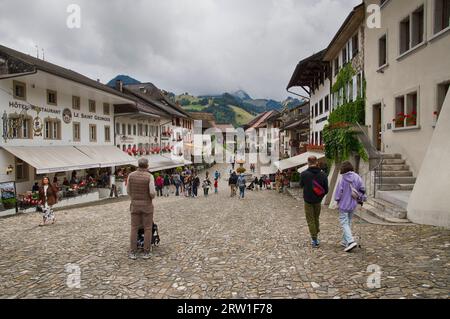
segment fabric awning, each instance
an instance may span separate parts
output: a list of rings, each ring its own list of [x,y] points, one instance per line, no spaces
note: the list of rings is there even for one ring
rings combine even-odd
[[[286,159],[281,161],[275,162],[272,165],[264,167],[261,167],[261,174],[266,175],[275,174],[279,171],[282,171],[301,166],[307,165],[308,159],[311,156],[316,156],[320,160],[326,156],[322,153],[311,152],[307,152],[300,155]]]
[[[99,167],[103,168],[104,167],[131,165],[137,166],[137,160],[114,146],[75,146],[75,148],[86,155],[97,163]]]
[[[150,172],[155,172],[181,167],[192,164],[192,162],[185,159],[181,157],[175,157],[171,158],[170,155],[165,156],[161,155],[152,155],[148,156],[144,156],[149,160],[149,168]]]
[[[45,174],[69,171],[74,170],[80,170],[98,167],[100,166],[89,157],[72,146],[41,146],[37,147],[33,146],[27,147],[18,146],[18,147],[3,146],[4,149],[36,169],[36,174]]]
[[[113,146],[41,146],[37,147],[33,146],[3,146],[4,149],[36,169],[36,174],[45,174],[87,169],[127,165],[136,165],[136,160]]]
[[[308,158],[312,156],[318,157],[317,158],[317,159],[321,159],[325,157],[326,156],[322,153],[311,152],[307,152],[300,155],[274,163],[275,167],[277,167],[278,170],[282,171],[300,166],[306,165],[308,162]]]

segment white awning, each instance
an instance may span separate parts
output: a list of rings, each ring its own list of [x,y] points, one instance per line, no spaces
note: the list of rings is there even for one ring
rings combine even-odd
[[[23,147],[19,146],[17,147],[3,146],[4,149],[36,169],[36,174],[45,174],[75,170],[81,170],[99,167],[99,165],[89,157],[72,146],[43,146],[35,147],[37,146]]]
[[[99,167],[108,167],[117,166],[132,165],[137,166],[137,160],[114,146],[75,146],[78,150],[86,155],[97,163]]]
[[[314,156],[318,158],[316,159],[321,159],[325,157],[326,156],[322,153],[311,152],[307,152],[300,155],[293,157],[277,162],[273,163],[278,170],[283,171],[288,169],[297,167],[305,165],[308,163],[308,158],[312,156]]]
[[[149,161],[149,168],[150,172],[155,172],[181,167],[192,164],[192,162],[187,160],[182,157],[171,157],[170,154],[166,156],[168,157],[161,155],[155,155],[145,156]]]

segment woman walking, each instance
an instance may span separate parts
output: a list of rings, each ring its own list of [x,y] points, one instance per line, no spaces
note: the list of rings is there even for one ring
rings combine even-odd
[[[341,244],[345,248],[344,252],[349,252],[358,246],[358,245],[354,239],[351,229],[353,216],[358,204],[362,204],[366,200],[365,189],[363,182],[360,176],[354,172],[354,168],[349,161],[342,163],[341,170],[342,178],[336,187],[335,198],[339,206],[339,210],[340,214],[339,218],[343,231],[343,240]]]
[[[45,226],[49,224],[49,223],[53,224],[56,222],[56,218],[54,214],[53,207],[57,202],[57,191],[56,187],[51,184],[48,177],[45,177],[42,182],[42,185],[39,190],[39,199],[42,206],[43,214],[43,221],[39,226]]]

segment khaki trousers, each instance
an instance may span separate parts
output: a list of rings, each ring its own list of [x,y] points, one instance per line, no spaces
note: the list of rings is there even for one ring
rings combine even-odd
[[[137,252],[137,241],[138,231],[143,225],[144,231],[144,252],[150,252],[151,248],[152,233],[153,223],[153,206],[147,206],[135,205],[131,204],[131,223],[130,246],[130,252]]]
[[[311,236],[312,240],[316,240],[318,239],[318,235],[320,232],[320,221],[321,207],[321,203],[315,204],[310,204],[305,202],[305,213],[307,222]]]

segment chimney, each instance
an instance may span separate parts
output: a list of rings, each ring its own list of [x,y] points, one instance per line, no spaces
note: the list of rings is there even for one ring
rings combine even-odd
[[[121,80],[116,80],[116,87],[115,85],[116,90],[121,91],[119,92],[123,92],[123,81]]]

